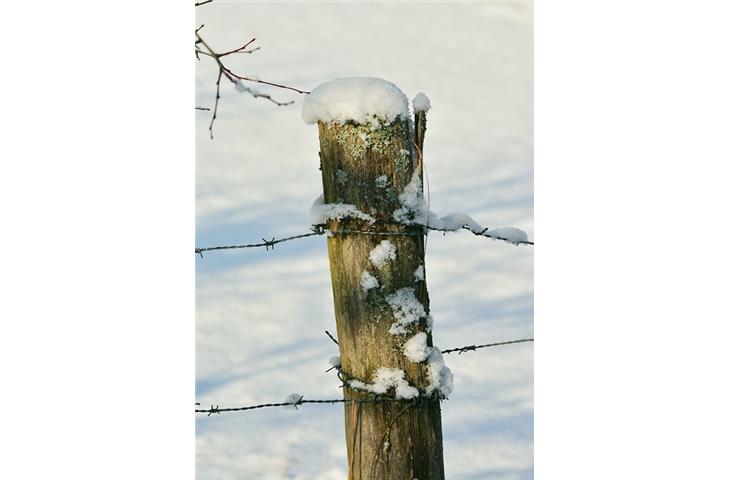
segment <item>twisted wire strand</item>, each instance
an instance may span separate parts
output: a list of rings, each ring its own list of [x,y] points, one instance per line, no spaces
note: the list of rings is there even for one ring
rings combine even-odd
[[[200,255],[202,259],[202,252],[218,250],[239,249],[248,248],[265,247],[267,251],[274,248],[276,244],[294,240],[314,236],[322,235],[326,232],[314,231],[313,232],[277,239],[273,237],[269,240],[262,238],[262,243],[236,245],[218,246],[211,247],[195,248],[195,253]]]
[[[534,342],[534,338],[526,338],[528,339],[523,339],[500,342],[478,345],[471,345],[462,347],[458,347],[445,350],[441,351],[442,354],[447,354],[455,352],[458,352],[459,354],[471,351],[475,351],[479,349],[484,348],[506,345],[529,342]]]
[[[265,408],[293,406],[295,408],[304,404],[326,404],[349,403],[368,403],[391,402],[410,402],[417,403],[421,401],[440,400],[438,396],[433,397],[427,396],[421,396],[411,399],[400,399],[391,397],[377,396],[355,399],[330,399],[310,400],[300,396],[299,400],[292,402],[287,402],[269,403],[247,406],[227,408],[220,408],[216,405],[206,409],[195,409],[195,413],[205,413],[209,416],[214,413],[218,414],[226,412],[246,411]],[[440,352],[446,354],[458,352],[459,354],[484,348],[529,342],[534,342],[534,338],[513,340],[479,345],[472,345],[447,349]],[[332,367],[337,369],[338,376],[343,383],[342,387],[347,385],[346,380],[342,375],[343,373],[339,367]],[[336,343],[338,342],[327,332],[325,332]],[[196,402],[196,406],[201,405]]]
[[[299,400],[294,402],[288,402],[270,403],[247,406],[227,408],[220,408],[212,405],[207,409],[195,409],[195,413],[207,413],[209,416],[214,413],[218,414],[226,412],[245,411],[264,408],[279,407],[284,407],[291,406],[295,408],[303,404],[325,404],[348,403],[374,403],[397,402],[409,402],[416,403],[420,401],[437,399],[436,397],[432,398],[428,397],[419,397],[412,399],[403,399],[388,397],[384,397],[380,396],[356,399],[326,399],[316,400],[304,399],[302,395]]]
[[[329,234],[333,236],[351,234],[360,234],[382,236],[418,236],[427,235],[429,231],[436,231],[446,233],[451,233],[462,229],[470,232],[476,236],[480,236],[502,241],[516,245],[534,245],[534,242],[525,240],[515,240],[495,235],[490,234],[488,230],[476,231],[465,226],[460,229],[446,229],[427,226],[421,226],[421,231],[414,231],[398,232],[352,229],[344,228],[339,228],[333,231],[327,230],[325,225],[313,225],[312,229],[309,233],[301,234],[283,238],[272,237],[271,239],[262,238],[262,242],[258,243],[207,247],[196,247],[194,252],[202,257],[203,252],[221,250],[252,248],[264,247],[266,250],[273,249],[276,244],[309,237]],[[408,227],[411,225],[399,224],[392,224]]]

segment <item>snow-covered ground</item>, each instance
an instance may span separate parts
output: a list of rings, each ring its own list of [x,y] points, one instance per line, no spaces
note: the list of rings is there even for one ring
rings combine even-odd
[[[196,9],[204,37],[216,50],[231,50],[254,37],[262,49],[254,54],[226,57],[234,71],[310,90],[324,81],[344,76],[375,76],[393,82],[411,98],[423,90],[431,100],[425,146],[431,210],[439,213],[464,212],[485,226],[515,226],[533,238],[532,97],[532,4],[527,2],[395,4],[302,4],[214,2]],[[325,238],[312,237],[279,245],[272,251],[257,249],[211,252],[196,261],[197,336],[196,369],[197,401],[223,407],[282,401],[294,391],[308,398],[337,398],[341,393],[328,361],[338,351],[323,330],[335,330]],[[224,79],[214,141],[208,138],[209,112],[197,112],[197,246],[258,242],[262,239],[306,232],[309,226],[309,207],[322,190],[318,161],[317,129],[301,120],[301,94],[252,84],[279,100],[296,100],[295,105],[280,107],[238,91]],[[533,477],[533,346],[528,343],[444,356],[454,375],[454,391],[442,405],[446,471],[449,479],[527,479]],[[429,236],[425,269],[434,320],[434,341],[442,348],[533,336],[533,246],[515,246],[463,232]],[[199,480],[258,479],[346,479],[342,406],[304,405],[297,410],[271,409],[197,417],[197,473]],[[197,106],[212,107],[216,71],[211,60],[202,56],[196,71]]]

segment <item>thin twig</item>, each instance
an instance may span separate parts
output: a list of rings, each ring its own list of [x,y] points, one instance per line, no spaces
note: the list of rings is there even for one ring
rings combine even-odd
[[[262,98],[268,100],[278,106],[285,106],[290,105],[294,103],[294,101],[280,102],[272,98],[269,94],[265,94],[261,93],[256,90],[250,88],[237,81],[236,86],[240,90],[248,93],[255,98]]]
[[[256,40],[256,38],[254,38],[242,46],[236,49],[226,52],[219,54],[218,53],[218,58],[221,58],[228,55],[235,53],[252,53],[260,49],[260,47],[257,47],[251,50],[245,50],[248,46]]]
[[[328,336],[335,344],[339,346],[339,344],[337,340],[326,330],[325,331],[325,332]]]
[[[242,84],[241,81],[259,83],[275,87],[294,91],[300,94],[307,94],[311,92],[298,89],[290,86],[241,75],[235,73],[222,62],[220,58],[237,53],[245,53],[249,54],[259,50],[260,46],[249,50],[245,49],[256,39],[252,39],[239,48],[221,53],[214,51],[206,41],[200,36],[199,31],[202,26],[195,30],[196,43],[195,53],[197,58],[200,59],[199,55],[202,54],[211,58],[216,62],[219,70],[216,85],[216,101],[209,128],[211,139],[213,138],[213,125],[217,116],[218,99],[220,98],[220,80],[223,75],[240,90],[250,94],[255,98],[260,98],[268,100],[278,106],[285,106],[294,103],[293,101],[285,102],[281,102],[273,98],[268,94],[261,93]],[[202,44],[202,49],[197,46]]]
[[[210,139],[213,139],[213,125],[217,116],[218,107],[219,103],[220,95],[220,83],[223,71],[219,71],[216,83],[216,95],[215,99],[213,112],[209,126]]]

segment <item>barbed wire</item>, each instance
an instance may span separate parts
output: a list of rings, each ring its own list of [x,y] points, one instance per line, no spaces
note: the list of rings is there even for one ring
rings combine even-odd
[[[484,348],[506,345],[529,342],[534,342],[534,338],[526,338],[528,339],[523,339],[500,342],[478,345],[471,345],[467,346],[448,349],[441,351],[442,354],[447,354],[457,352],[460,354],[471,351],[475,351],[479,349]]]
[[[525,244],[530,245],[534,245],[534,242],[526,240],[516,240],[489,233],[487,226],[481,231],[472,230],[469,226],[464,226],[457,230],[436,228],[430,226],[426,226],[426,229],[433,231],[439,231],[444,233],[454,232],[458,230],[465,230],[470,232],[476,236],[480,236],[502,241],[516,245],[520,245]]]
[[[268,403],[246,406],[226,408],[220,408],[218,404],[207,409],[195,409],[195,413],[219,414],[225,412],[246,411],[265,408],[280,407],[293,407],[296,409],[303,404],[326,404],[349,403],[364,403],[397,402],[405,403],[410,402],[417,403],[421,401],[436,400],[441,398],[437,396],[427,396],[423,395],[410,399],[396,398],[377,395],[369,397],[356,399],[304,399],[304,396],[300,395],[298,401],[272,403]],[[479,345],[472,345],[447,349],[440,352],[446,354],[458,352],[459,354],[484,348],[528,342],[534,342],[534,338],[529,338]],[[350,376],[343,377],[341,368],[338,366],[334,366],[328,370],[337,369],[337,373],[342,383],[341,387],[349,385],[347,381]],[[339,345],[336,339],[327,331],[324,331],[334,343]],[[363,391],[351,386],[354,390]],[[196,403],[197,407],[201,403]]]
[[[220,246],[199,248],[195,248],[195,253],[200,255],[201,259],[203,257],[202,253],[208,251],[234,249],[252,248],[261,247],[265,247],[267,251],[274,248],[276,244],[312,236],[324,235],[326,231],[314,230],[305,234],[296,235],[279,239],[273,237],[270,239],[262,238],[262,243],[235,245]]]
[[[225,408],[220,408],[218,404],[207,409],[195,409],[195,413],[207,413],[209,417],[212,414],[218,414],[227,412],[246,411],[265,408],[278,407],[294,407],[295,409],[304,404],[326,404],[349,403],[356,403],[360,404],[367,403],[394,403],[392,402],[417,404],[424,401],[434,401],[440,399],[436,396],[432,397],[426,396],[421,396],[409,399],[378,396],[354,399],[319,399],[309,400],[301,396],[297,401],[289,402],[269,403],[239,407]],[[201,403],[196,403],[197,407]]]
[[[429,231],[437,231],[445,233],[452,233],[463,229],[469,231],[475,235],[503,241],[517,245],[525,244],[534,245],[532,241],[515,240],[495,235],[490,235],[487,228],[479,232],[473,230],[466,226],[455,230],[443,229],[427,226],[421,226],[421,231],[394,232],[386,231],[364,230],[356,230],[344,228],[339,228],[334,231],[327,230],[324,224],[314,225],[309,233],[301,234],[278,239],[274,236],[269,240],[262,238],[262,242],[258,243],[235,245],[230,245],[195,248],[195,253],[202,257],[202,252],[220,250],[252,248],[265,247],[267,251],[274,248],[276,244],[309,237],[328,234],[334,236],[348,234],[361,234],[383,236],[418,236],[427,235]],[[395,225],[410,226],[402,224],[390,224]]]
[[[526,339],[521,339],[498,342],[491,343],[478,345],[470,345],[461,347],[457,347],[448,349],[441,351],[442,354],[449,354],[454,352],[458,352],[460,356],[460,354],[471,351],[475,351],[479,349],[506,345],[522,343],[529,342],[534,342],[534,338],[524,338]],[[338,341],[325,329],[325,334],[337,345],[339,345]],[[332,369],[328,369],[328,371]]]

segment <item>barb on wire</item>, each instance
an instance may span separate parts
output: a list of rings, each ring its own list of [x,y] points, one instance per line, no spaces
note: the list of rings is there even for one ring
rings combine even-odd
[[[215,61],[218,67],[218,74],[216,82],[216,92],[213,110],[209,127],[210,138],[213,139],[213,128],[217,115],[220,96],[220,83],[223,76],[232,83],[233,83],[237,90],[251,95],[255,98],[260,98],[268,100],[278,106],[285,106],[294,103],[293,101],[281,102],[272,98],[269,94],[265,94],[246,86],[242,82],[258,83],[282,89],[290,90],[302,94],[307,94],[311,92],[302,90],[286,85],[263,80],[253,76],[245,76],[234,73],[229,67],[225,65],[221,59],[226,56],[234,54],[250,54],[260,49],[260,47],[248,48],[256,39],[254,38],[247,42],[242,46],[232,50],[223,52],[217,52],[200,36],[200,30],[203,25],[194,31],[196,37],[195,46],[195,54],[197,59],[200,60],[200,55],[209,57]],[[209,2],[204,2],[196,5],[197,6]]]
[[[213,413],[219,414],[225,412],[245,411],[265,408],[280,407],[297,407],[304,404],[326,404],[349,403],[362,403],[405,402],[417,403],[419,401],[439,399],[436,397],[417,397],[413,399],[403,399],[381,396],[376,396],[354,399],[331,399],[313,400],[305,399],[302,395],[298,400],[289,402],[269,403],[247,406],[228,408],[220,408],[217,406],[206,409],[195,409],[195,413],[207,413],[209,417]]]
[[[475,351],[478,349],[498,346],[528,342],[534,342],[534,338],[526,338],[528,339],[523,339],[500,342],[478,345],[471,345],[467,346],[448,349],[441,351],[442,354],[450,354],[448,353],[458,352],[459,355],[463,353],[471,351]]]
[[[214,0],[203,0],[205,1],[197,2],[195,3],[195,7],[201,6],[212,2]]]
[[[262,238],[263,243],[264,241],[264,246],[266,247],[266,251],[268,251],[270,246],[271,250],[273,250],[276,242],[275,236],[270,239],[272,240],[268,240],[264,238]]]

